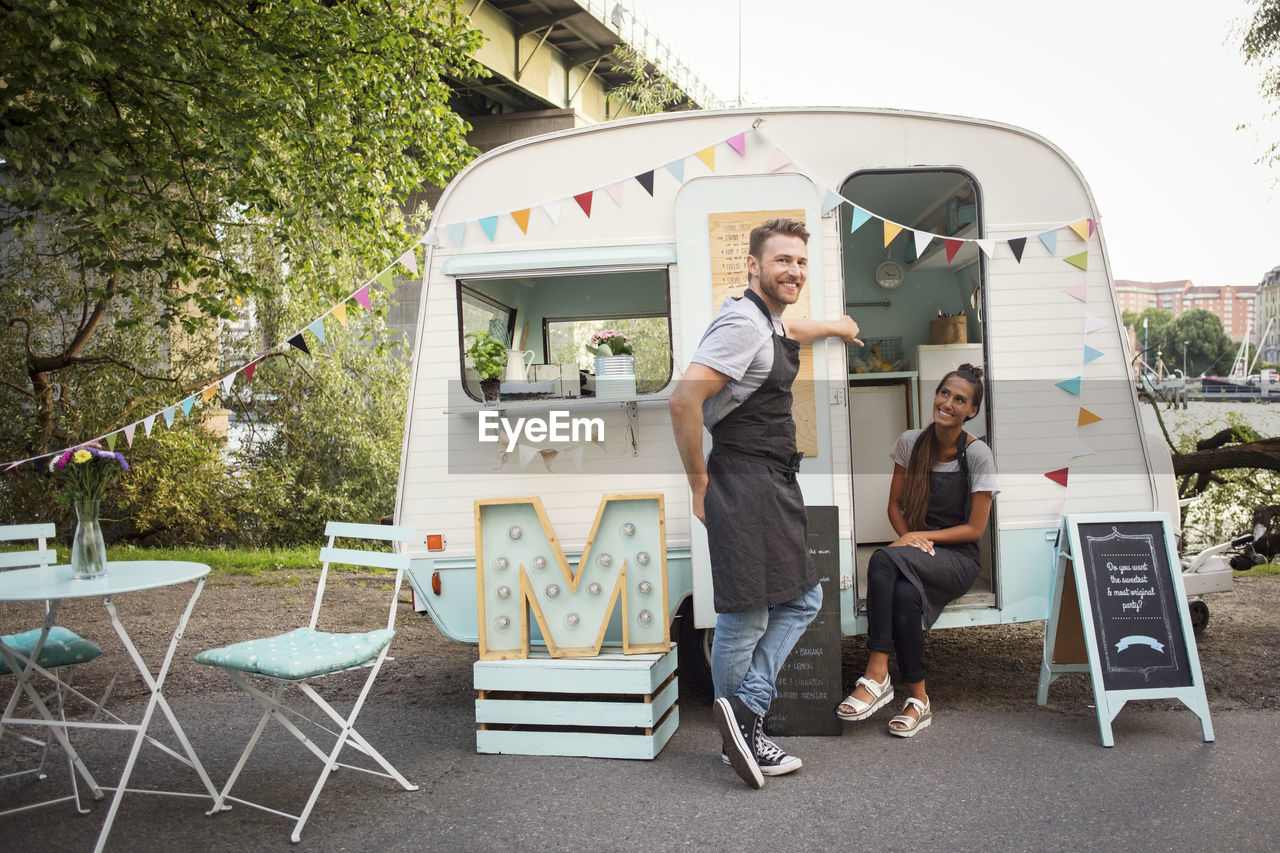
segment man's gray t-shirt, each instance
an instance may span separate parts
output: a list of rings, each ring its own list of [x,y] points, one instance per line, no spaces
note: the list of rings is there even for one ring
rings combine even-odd
[[[744,401],[761,386],[772,370],[773,360],[772,334],[782,332],[781,314],[771,313],[773,327],[753,300],[743,298],[727,298],[716,317],[705,332],[691,361],[705,365],[729,377],[730,381],[722,389],[703,404],[703,420],[708,431]]]

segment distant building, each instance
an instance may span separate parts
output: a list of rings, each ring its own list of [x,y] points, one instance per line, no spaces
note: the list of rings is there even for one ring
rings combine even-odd
[[[1258,341],[1262,359],[1272,364],[1280,360],[1280,265],[1265,274],[1257,290],[1256,313],[1257,336],[1262,337]]]
[[[1199,308],[1219,316],[1229,339],[1241,342],[1251,330],[1255,339],[1261,330],[1258,324],[1265,325],[1265,320],[1259,319],[1255,322],[1255,305],[1260,297],[1260,288],[1254,285],[1195,286],[1191,280],[1180,280],[1160,282],[1143,282],[1127,280],[1116,280],[1117,299],[1122,311],[1140,312],[1148,308],[1158,308],[1172,313],[1175,317],[1188,310]],[[1275,280],[1276,299],[1280,299],[1280,266],[1269,274]]]

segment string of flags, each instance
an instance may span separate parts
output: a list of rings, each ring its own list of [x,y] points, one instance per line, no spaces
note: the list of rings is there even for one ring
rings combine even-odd
[[[990,259],[1002,243],[1020,264],[1032,237],[1053,257],[1058,257],[1058,234],[1065,229],[1087,244],[1099,226],[1093,218],[1085,217],[1039,232],[999,240],[943,235],[914,229],[868,210],[830,188],[798,164],[759,129],[757,120],[751,127],[649,169],[604,184],[515,210],[498,212],[471,219],[433,225],[420,239],[348,296],[284,341],[258,353],[251,361],[227,373],[191,395],[126,426],[92,439],[114,449],[121,433],[131,447],[139,425],[149,437],[159,416],[171,428],[179,410],[188,418],[197,403],[207,403],[220,393],[228,395],[240,374],[251,383],[257,364],[265,357],[288,346],[310,355],[306,334],[325,344],[325,319],[331,315],[345,326],[348,304],[353,300],[366,310],[370,307],[370,287],[376,283],[388,287],[398,265],[414,276],[418,275],[417,253],[420,245],[440,247],[442,233],[456,246],[462,246],[471,227],[476,225],[491,243],[496,240],[499,223],[507,218],[527,237],[534,211],[539,210],[554,227],[559,227],[565,210],[577,210],[590,220],[603,192],[619,208],[624,206],[628,186],[634,181],[650,199],[656,195],[659,175],[666,175],[682,186],[691,163],[715,174],[718,166],[718,151],[722,145],[741,158],[747,156],[748,148],[768,147],[767,172],[776,172],[789,166],[824,189],[823,217],[843,205],[850,205],[850,234],[876,221],[882,229],[885,248],[905,232],[914,243],[919,258],[934,240],[942,240],[948,265],[965,243],[974,243]],[[3,464],[2,471],[11,473],[21,465],[60,455],[64,449]],[[1087,272],[1087,250],[1060,257],[1063,262]],[[1058,387],[1079,397],[1080,381],[1079,377],[1058,383]],[[1107,325],[1086,312],[1086,334]],[[1085,283],[1066,292],[1082,302],[1085,298]],[[1067,470],[1045,474],[1065,486]],[[1085,363],[1103,354],[1086,346]],[[1087,410],[1081,409],[1082,425],[1091,421],[1084,420]],[[532,459],[521,459],[525,466]]]

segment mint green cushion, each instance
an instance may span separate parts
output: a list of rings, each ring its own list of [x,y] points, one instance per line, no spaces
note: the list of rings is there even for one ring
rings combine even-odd
[[[45,644],[37,661],[40,666],[49,669],[90,661],[102,654],[101,649],[95,644],[80,637],[70,630],[56,626],[51,628]],[[0,641],[28,657],[35,648],[42,629],[34,629],[26,632],[0,637]],[[0,674],[10,674],[12,670],[0,656]]]
[[[246,641],[200,653],[194,658],[197,663],[288,680],[297,680],[355,667],[375,657],[393,638],[394,630],[384,629],[363,633],[329,633],[301,628],[288,633],[267,638]]]

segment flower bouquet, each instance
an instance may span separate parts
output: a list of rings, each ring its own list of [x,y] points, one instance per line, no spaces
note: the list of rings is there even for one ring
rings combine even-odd
[[[71,560],[74,578],[91,579],[106,576],[106,549],[99,521],[100,504],[108,484],[115,476],[128,470],[129,465],[122,454],[102,449],[95,441],[91,443],[67,450],[53,459],[49,467],[53,476],[67,484],[58,497],[61,503],[74,505],[77,517],[77,527],[72,541]]]
[[[598,400],[631,400],[636,396],[636,380],[633,350],[624,333],[614,330],[604,330],[592,334],[586,348],[595,358],[595,395]]]
[[[599,357],[627,355],[633,355],[633,348],[628,342],[627,337],[624,333],[614,330],[602,330],[591,335],[586,349],[594,356]]]

